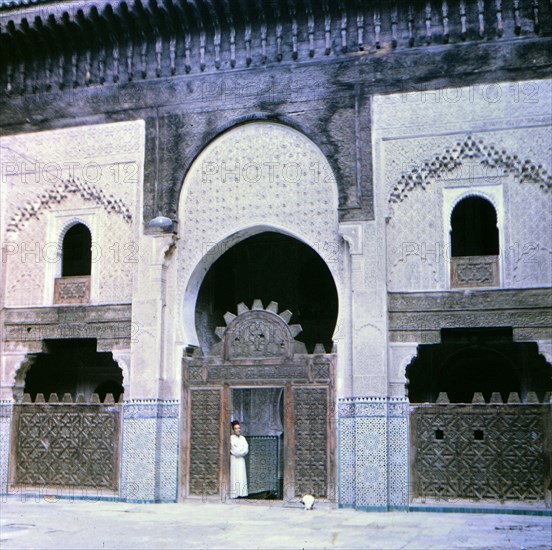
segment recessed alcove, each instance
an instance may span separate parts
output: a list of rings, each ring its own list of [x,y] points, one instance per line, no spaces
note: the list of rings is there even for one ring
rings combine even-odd
[[[245,239],[229,249],[211,266],[204,279],[199,292],[196,308],[196,328],[203,350],[208,351],[216,341],[214,334],[216,327],[224,324],[224,314],[229,311],[235,314],[236,304],[243,302],[249,304],[259,298],[265,306],[272,301],[276,301],[281,311],[288,309],[293,313],[290,323],[300,324],[303,330],[295,339],[304,343],[311,354],[316,344],[321,342],[328,353],[332,350],[332,337],[337,319],[338,305],[337,291],[331,273],[321,256],[309,246],[291,237],[274,232],[264,232]]]
[[[43,340],[43,352],[30,356],[31,365],[25,376],[24,393],[29,393],[33,402],[38,393],[42,393],[47,400],[51,393],[55,393],[60,400],[65,393],[70,393],[75,400],[77,394],[83,394],[87,400],[94,393],[98,393],[102,402],[107,394],[112,393],[116,402],[124,391],[122,373],[111,352],[97,352],[97,339],[60,339],[56,340]]]

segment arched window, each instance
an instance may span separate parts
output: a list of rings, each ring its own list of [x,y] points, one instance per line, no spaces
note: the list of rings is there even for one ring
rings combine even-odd
[[[73,276],[85,276],[91,274],[91,235],[89,230],[84,224],[78,223],[70,228],[66,233],[63,240],[62,255],[62,277]]]
[[[486,199],[474,196],[470,196],[460,201],[454,208],[451,218],[451,287],[459,288],[499,286],[499,237],[497,223],[497,214],[493,205]]]
[[[459,202],[454,209],[451,219],[451,253],[452,257],[467,256],[490,256],[499,254],[499,242],[496,211],[489,201],[480,197],[467,197]]]

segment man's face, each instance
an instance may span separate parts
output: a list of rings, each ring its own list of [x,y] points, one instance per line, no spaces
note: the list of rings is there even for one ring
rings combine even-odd
[[[238,436],[240,436],[241,432],[241,429],[239,424],[235,424],[233,428],[233,432]]]

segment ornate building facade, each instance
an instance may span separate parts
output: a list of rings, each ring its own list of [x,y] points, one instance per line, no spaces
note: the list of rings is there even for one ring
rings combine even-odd
[[[1,328],[0,479],[4,493],[78,490],[129,501],[174,501],[190,498],[229,498],[229,423],[238,418],[251,445],[248,467],[251,497],[292,500],[307,492],[344,506],[362,509],[413,509],[444,500],[551,504],[552,496],[550,392],[552,388],[552,210],[551,206],[552,20],[549,4],[535,0],[407,2],[212,0],[19,2],[2,0],[0,7]]]

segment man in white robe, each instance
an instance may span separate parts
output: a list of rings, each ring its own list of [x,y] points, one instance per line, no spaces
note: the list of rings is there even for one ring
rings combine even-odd
[[[230,498],[235,498],[248,496],[245,456],[248,454],[249,450],[248,444],[244,436],[241,435],[241,429],[238,421],[232,421],[231,450],[230,489]]]

